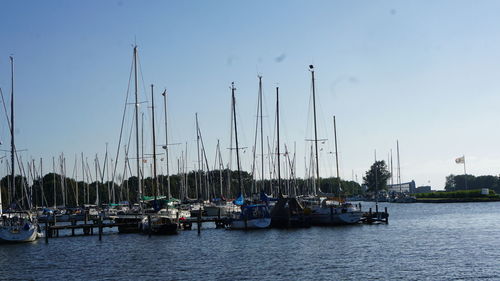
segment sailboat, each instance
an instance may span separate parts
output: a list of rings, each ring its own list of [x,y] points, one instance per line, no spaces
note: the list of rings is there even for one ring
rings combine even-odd
[[[313,107],[314,121],[314,134],[316,174],[317,188],[314,200],[307,202],[311,205],[309,210],[310,212],[311,225],[332,225],[355,224],[361,220],[362,212],[354,205],[346,202],[339,197],[341,196],[336,197],[335,194],[325,193],[321,192],[319,172],[318,149],[317,127],[316,120],[316,106],[315,87],[314,66],[310,64],[309,68],[311,72],[312,82]],[[337,159],[337,178],[340,185],[340,179],[338,173],[338,156]],[[335,122],[334,120],[335,142],[336,147],[336,131]]]
[[[294,197],[283,195],[281,184],[280,149],[280,145],[279,112],[279,87],[276,87],[276,117],[277,139],[277,163],[278,185],[277,191],[279,195],[278,200],[274,206],[271,213],[271,223],[272,227],[282,228],[297,227],[306,227],[310,226],[309,219],[304,213],[304,208],[300,202]]]
[[[0,224],[0,242],[8,242],[12,243],[19,242],[31,242],[36,240],[40,235],[38,231],[39,227],[37,223],[36,216],[31,214],[30,210],[31,208],[31,199],[28,195],[26,199],[28,206],[28,211],[15,211],[3,212],[0,204],[1,223]],[[10,57],[11,65],[11,122],[10,126],[11,140],[11,183],[13,188],[10,190],[15,190],[15,153],[14,130],[14,66],[13,57]]]
[[[239,153],[236,116],[235,101],[235,92],[234,81],[231,86],[233,116],[236,151],[236,157],[238,172],[238,184],[240,191],[240,193],[237,199],[232,202],[236,205],[240,207],[241,211],[234,214],[230,224],[230,229],[261,229],[270,227],[271,221],[270,213],[267,204],[247,204],[244,198],[244,192],[242,184]]]
[[[141,228],[144,233],[153,234],[176,234],[179,229],[178,219],[179,213],[174,210],[169,210],[168,203],[165,209],[161,204],[165,201],[159,200],[158,191],[157,183],[156,154],[155,122],[153,85],[151,85],[152,111],[152,129],[153,151],[153,185],[154,199],[152,202],[151,200],[153,213],[150,214],[142,219],[141,224]]]

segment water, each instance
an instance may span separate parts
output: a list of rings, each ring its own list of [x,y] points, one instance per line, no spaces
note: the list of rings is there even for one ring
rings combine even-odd
[[[361,225],[341,227],[316,227],[292,230],[231,231],[206,228],[199,237],[196,230],[183,232],[174,236],[149,237],[138,234],[107,234],[100,243],[97,236],[57,238],[51,239],[47,246],[43,239],[31,244],[11,245],[0,245],[0,280],[119,280],[328,280],[500,280],[500,252],[497,248],[500,242],[500,203],[412,204],[397,204],[381,203],[381,207],[387,206],[390,214],[389,225]],[[371,204],[364,203],[363,209],[367,209]]]

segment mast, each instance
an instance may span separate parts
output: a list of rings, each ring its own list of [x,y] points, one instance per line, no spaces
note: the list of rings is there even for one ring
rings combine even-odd
[[[262,76],[259,76],[260,104],[260,113],[261,141],[261,173],[262,185],[262,189],[263,191],[265,187],[264,184],[264,151],[263,132],[263,109],[262,111],[263,105],[263,100],[262,81]]]
[[[238,137],[237,130],[237,129],[236,109],[235,108],[236,104],[235,99],[235,92],[236,88],[234,86],[234,82],[232,82],[231,87],[233,110],[234,129],[235,133],[235,134],[236,156],[238,173],[238,183],[240,190],[240,191],[244,198],[243,189],[241,178],[241,173],[239,155]]]
[[[219,173],[220,191],[220,195],[222,199],[223,197],[223,178],[222,171],[224,167],[223,165],[221,153],[220,148],[220,143],[218,138],[217,143],[217,154],[216,159],[218,158],[219,165],[218,170],[219,168]]]
[[[314,67],[313,65],[309,65],[310,72],[311,72],[312,81],[312,85],[313,105],[314,127],[314,135],[315,151],[316,167],[317,187],[315,191],[315,195],[319,190],[321,192],[320,182],[319,171],[318,150],[317,126],[316,121],[316,109],[315,88],[315,82]]]
[[[201,173],[200,162],[200,146],[199,144],[200,140],[199,129],[198,120],[198,116],[196,112],[195,115],[196,122],[197,140],[197,151],[198,167],[198,171],[196,175],[196,193],[197,199],[200,199],[200,195],[202,191],[201,176],[200,171]],[[198,184],[198,180],[199,178],[199,182]],[[199,190],[198,188],[199,186]]]
[[[98,158],[96,153],[95,164],[96,181],[96,205],[99,206],[99,192],[98,171]]]
[[[335,150],[336,168],[338,184],[338,195],[340,198],[341,184],[339,174],[339,170],[338,155],[337,142],[336,125],[336,120],[335,116],[333,116],[334,130],[335,149]]]
[[[53,195],[54,201],[53,200],[54,208],[55,210],[57,207],[56,187],[56,176],[55,163],[55,159],[56,158],[52,157],[53,163]]]
[[[278,170],[277,168],[278,180],[278,194],[281,194],[281,183],[280,164],[280,146],[279,131],[280,133],[279,126],[279,87],[276,87],[276,112],[277,132],[277,164]]]
[[[45,197],[44,191],[43,176],[43,167],[42,158],[40,158],[40,184],[41,184],[42,206],[44,206],[48,207],[47,201]],[[1,213],[1,208],[2,210],[1,203],[1,197],[0,200],[0,215]],[[44,199],[45,201],[45,206],[43,203]]]
[[[166,88],[162,94],[164,98],[164,104],[165,124],[165,147],[166,155],[167,183],[167,199],[170,200],[171,196],[170,176],[169,173],[169,163],[168,136],[168,129],[167,100],[167,95]]]
[[[398,183],[400,190],[400,194],[402,191],[401,182],[400,165],[399,147],[399,142],[397,139],[397,166],[398,164],[397,169]]]
[[[137,169],[138,191],[138,197],[139,204],[141,204],[142,192],[142,183],[140,179],[140,174],[139,151],[139,132],[138,113],[139,109],[138,94],[138,86],[137,63],[137,46],[134,46],[133,52],[134,66],[134,76],[135,104],[135,118],[136,140],[136,161]]]
[[[157,177],[156,156],[156,150],[155,129],[155,124],[154,103],[154,94],[153,92],[154,86],[155,85],[151,84],[151,88],[152,106],[152,127],[153,147],[153,181],[154,197],[155,203],[156,205],[157,195],[158,197]]]
[[[11,181],[13,193],[12,200],[15,200],[16,189],[15,180],[15,152],[14,131],[14,60],[12,56],[10,56],[11,66],[11,129],[11,163]]]

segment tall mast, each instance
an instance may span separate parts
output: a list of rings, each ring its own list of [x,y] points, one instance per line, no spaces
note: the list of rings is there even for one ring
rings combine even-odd
[[[57,205],[56,187],[56,176],[55,163],[55,159],[56,158],[52,157],[53,167],[53,189],[54,205],[54,209],[56,209]]]
[[[337,173],[338,189],[338,195],[340,198],[341,184],[339,174],[339,170],[338,155],[337,142],[336,125],[336,120],[335,116],[333,116],[334,130],[335,149],[336,169]]]
[[[316,168],[317,186],[315,192],[319,191],[321,192],[320,182],[319,171],[318,150],[317,126],[316,121],[316,110],[315,89],[315,83],[314,66],[309,64],[309,68],[311,72],[312,78],[312,85],[313,105],[314,126],[314,136],[315,150]]]
[[[153,147],[153,179],[154,199],[156,202],[158,194],[157,183],[156,154],[156,150],[155,129],[155,124],[154,103],[154,90],[153,92],[154,86],[155,85],[151,84],[151,88],[152,108],[152,127]]]
[[[165,89],[162,95],[164,98],[164,104],[165,124],[165,147],[166,155],[167,183],[167,199],[170,200],[171,196],[170,180],[169,169],[169,163],[168,136],[168,129],[167,100],[167,93]]]
[[[259,76],[259,99],[260,121],[260,125],[261,145],[261,171],[262,189],[263,191],[265,187],[264,184],[264,156],[263,127],[263,109],[262,111],[263,105],[263,101],[262,80],[262,76]]]
[[[399,147],[399,142],[397,139],[397,171],[398,183],[400,190],[400,194],[402,191],[401,182],[400,165]]]
[[[14,196],[13,195],[12,200],[16,200],[15,199],[14,197],[16,193],[15,176],[15,152],[14,131],[14,63],[13,58],[14,57],[10,56],[11,66],[11,129],[11,180],[12,188]]]
[[[278,178],[278,194],[281,194],[281,183],[280,164],[280,146],[279,131],[280,133],[279,126],[279,87],[276,87],[276,112],[277,132],[277,164],[278,170],[277,168]]]
[[[235,96],[235,92],[236,88],[234,86],[234,82],[232,82],[231,87],[233,110],[234,129],[235,133],[235,134],[236,156],[238,173],[238,182],[241,194],[244,196],[243,193],[243,189],[241,177],[241,173],[239,155],[238,137],[237,130],[237,125],[236,112],[235,105],[236,107]]]
[[[224,167],[223,165],[221,153],[220,148],[220,143],[218,138],[217,143],[217,154],[216,159],[218,158],[219,165],[218,170],[219,168],[219,173],[220,191],[220,195],[222,199],[223,197],[223,178],[222,171]]]
[[[139,151],[139,132],[138,113],[139,109],[138,92],[138,86],[137,63],[137,46],[134,46],[134,51],[133,55],[134,61],[134,76],[135,106],[135,118],[136,140],[136,161],[137,169],[138,191],[138,203],[140,204],[142,196],[142,183],[140,179],[140,174]]]
[[[98,158],[96,153],[95,163],[95,167],[96,181],[96,204],[98,207],[100,203],[99,192],[99,183],[98,178],[99,180],[98,171]]]
[[[200,139],[198,123],[198,116],[196,112],[195,115],[196,122],[197,140],[197,150],[198,168],[198,172],[195,174],[196,178],[196,193],[197,199],[199,199],[202,192],[201,177],[201,173],[200,175],[201,170],[200,165],[200,149],[199,145]],[[199,178],[199,183],[198,181]]]

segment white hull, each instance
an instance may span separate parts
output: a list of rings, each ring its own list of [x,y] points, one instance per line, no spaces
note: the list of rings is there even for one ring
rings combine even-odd
[[[38,237],[37,229],[35,225],[28,223],[29,227],[7,226],[0,226],[0,241],[3,242],[17,243],[18,242],[30,242],[35,241]]]
[[[246,227],[245,225],[245,221],[240,219],[236,220],[233,220],[230,225],[231,230],[232,229],[262,229],[267,228],[270,226],[271,222],[271,218],[258,218],[254,219],[251,219],[246,221]]]
[[[311,224],[316,225],[336,225],[355,224],[359,222],[362,216],[362,212],[357,210],[346,209],[331,207],[333,208],[323,207],[315,209],[311,215]]]

